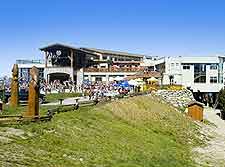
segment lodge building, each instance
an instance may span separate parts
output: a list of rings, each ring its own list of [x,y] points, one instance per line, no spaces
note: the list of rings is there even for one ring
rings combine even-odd
[[[62,44],[55,44],[44,47],[40,48],[40,49],[44,55],[44,60],[41,65],[41,63],[35,63],[38,61],[31,61],[21,60],[17,61],[19,68],[21,72],[20,77],[29,76],[28,70],[34,65],[38,67],[43,72],[42,76],[48,82],[59,80],[63,81],[71,79],[73,81],[78,85],[82,84],[84,80],[88,80],[92,82],[101,81],[107,83],[119,77],[126,77],[131,76],[139,72],[143,72],[148,69],[143,66],[145,55],[127,53],[123,52],[107,50],[91,48],[77,48],[70,46]]]
[[[28,71],[34,65],[40,69],[40,75],[48,82],[56,80],[64,81],[70,79],[78,85],[82,84],[85,81],[95,82],[99,81],[107,83],[114,80],[119,77],[141,76],[147,74],[148,75],[157,77],[162,79],[160,84],[167,85],[172,84],[185,86],[183,87],[188,87],[195,92],[199,91],[207,93],[215,93],[224,87],[225,60],[225,56],[197,57],[154,57],[145,55],[128,53],[115,51],[91,48],[86,48],[84,47],[78,48],[62,44],[55,44],[40,48],[45,57],[44,61],[29,61],[21,60],[17,61],[20,72],[20,77],[29,76]]]

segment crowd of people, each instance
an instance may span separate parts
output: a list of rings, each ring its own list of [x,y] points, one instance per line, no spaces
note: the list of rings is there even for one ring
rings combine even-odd
[[[133,88],[128,86],[124,87],[118,86],[118,81],[111,82],[107,84],[102,82],[90,82],[86,81],[81,85],[76,85],[76,83],[71,80],[64,81],[56,80],[52,81],[48,83],[44,80],[40,80],[40,92],[47,94],[50,93],[74,93],[78,92],[79,93],[83,93],[83,95],[89,96],[89,100],[94,100],[97,96],[98,98],[105,97],[110,97],[118,95],[125,95],[129,93],[129,92],[133,90]],[[28,91],[29,87],[29,82],[25,81],[27,80],[20,79],[19,82],[19,88],[25,91]],[[10,83],[6,85],[5,86],[6,91],[10,92]]]
[[[98,98],[105,97],[112,97],[118,95],[125,95],[129,93],[130,92],[138,92],[141,90],[137,88],[139,87],[125,86],[118,86],[119,81],[115,81],[107,83],[108,84],[101,82],[89,82],[87,81],[82,84],[77,86],[76,83],[70,79],[66,81],[55,80],[48,83],[44,80],[40,80],[40,92],[47,94],[50,93],[83,93],[83,95],[89,96],[89,100],[93,100],[98,97]],[[205,93],[199,91],[195,93],[193,93],[196,100],[200,102],[205,104],[207,106],[213,107],[216,102],[217,96],[216,98],[215,94]],[[25,80],[20,78],[19,83],[19,88],[28,91],[29,85],[29,83]],[[6,81],[8,82],[5,82],[5,91],[10,92],[10,82]]]
[[[198,90],[195,94],[194,92],[194,96],[196,100],[197,101],[202,103],[206,105],[205,106],[213,107],[216,102],[217,96],[215,94],[209,93],[203,93],[199,91]]]
[[[116,82],[111,82],[107,84],[105,84],[101,82],[97,82],[93,83],[85,84],[83,86],[84,93],[88,95],[89,96],[89,100],[92,100],[96,98],[109,97],[115,96],[118,95],[125,95],[129,93],[131,89],[129,88],[131,87],[120,87],[116,85]]]
[[[107,84],[102,82],[84,82],[84,83],[80,85],[76,85],[76,83],[71,80],[60,82],[59,80],[55,80],[49,83],[43,81],[40,83],[40,87],[41,91],[48,93],[65,93],[63,92],[72,93],[77,92],[85,94],[83,95],[88,95],[90,100],[91,100],[97,97],[109,96],[113,96],[121,94],[126,94],[132,89],[129,87],[124,87],[118,86],[118,82],[111,82]]]

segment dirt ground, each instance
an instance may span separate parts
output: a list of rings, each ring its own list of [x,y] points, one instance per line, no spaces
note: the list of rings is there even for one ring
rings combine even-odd
[[[204,119],[208,120],[210,123],[208,124],[198,123],[201,128],[201,135],[205,137],[206,145],[201,147],[196,148],[192,151],[199,153],[198,156],[195,156],[195,159],[199,166],[220,167],[225,167],[225,121],[221,120],[222,119],[216,114],[220,112],[211,108],[206,107],[204,110]]]

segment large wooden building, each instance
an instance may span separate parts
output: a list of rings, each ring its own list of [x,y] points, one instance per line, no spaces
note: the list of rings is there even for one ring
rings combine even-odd
[[[78,84],[82,84],[84,75],[84,68],[88,68],[88,67],[96,64],[97,63],[93,61],[98,58],[98,55],[94,53],[77,48],[65,45],[59,44],[54,44],[41,48],[40,50],[44,52],[45,56],[45,65],[44,78],[49,82],[56,80],[58,80],[62,81],[71,79],[71,80],[76,82]]]
[[[45,55],[45,61],[44,78],[49,82],[56,80],[60,80],[62,81],[71,79],[71,80],[76,82],[77,86],[83,83],[83,80],[88,80],[92,82],[101,81],[106,83],[113,80],[117,77],[125,77],[133,75],[139,71],[145,70],[141,66],[143,59],[144,55],[134,54],[122,52],[90,48],[77,48],[70,46],[62,44],[53,44],[40,49]]]

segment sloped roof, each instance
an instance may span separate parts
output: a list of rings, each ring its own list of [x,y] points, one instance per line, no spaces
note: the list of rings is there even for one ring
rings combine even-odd
[[[137,57],[143,58],[145,55],[137,54],[130,53],[118,51],[107,50],[103,49],[89,48],[80,48],[80,49],[89,51],[94,52],[100,53],[103,54],[109,54],[121,56],[124,56]]]
[[[127,77],[124,79],[128,80],[140,78],[149,78],[153,77],[157,78],[161,78],[162,76],[159,72],[155,71],[152,71],[148,72],[138,72],[135,74]]]
[[[42,51],[44,51],[54,47],[58,47],[57,46],[66,48],[76,50],[80,48],[75,48],[75,47],[63,44],[57,43],[53,43],[55,44],[48,45],[39,49]]]
[[[93,55],[98,55],[94,53],[86,50],[84,50],[80,48],[78,48],[68,45],[58,43],[54,43],[56,44],[53,44],[40,48],[41,51],[47,51],[53,48],[57,47],[61,47],[69,49],[76,50],[86,53]]]
[[[193,105],[197,105],[201,107],[205,106],[204,105],[204,104],[197,101],[192,101],[188,103],[188,107],[192,106]]]

